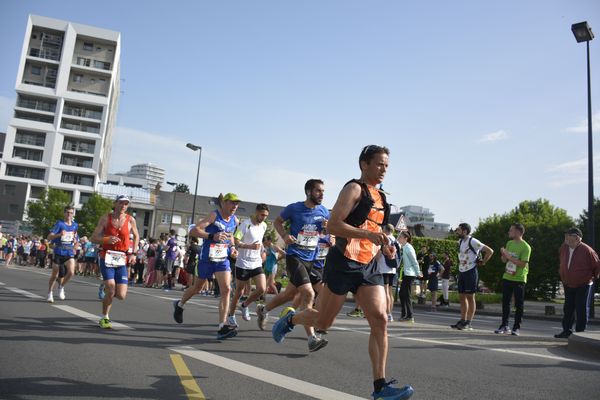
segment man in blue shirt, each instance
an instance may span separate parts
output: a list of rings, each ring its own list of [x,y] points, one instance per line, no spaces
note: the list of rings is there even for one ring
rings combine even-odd
[[[175,230],[170,230],[170,237],[167,243],[167,248],[165,258],[165,263],[163,268],[163,272],[165,275],[165,283],[163,289],[169,291],[172,287],[172,280],[174,265],[179,253],[178,245]]]
[[[312,284],[317,284],[314,280],[315,275],[313,271],[321,232],[327,219],[329,219],[329,211],[321,204],[324,196],[324,184],[322,180],[316,179],[311,179],[306,182],[305,187],[306,200],[290,204],[281,213],[274,222],[274,227],[287,245],[286,256],[286,270],[289,277],[289,282],[285,290],[277,295],[266,305],[257,307],[258,324],[260,329],[265,330],[267,313],[277,307],[293,300],[297,293],[301,294],[300,308],[312,308],[315,296]],[[306,327],[309,351],[313,352],[322,348],[327,344],[327,340],[316,337],[313,327]],[[289,231],[284,228],[284,222],[289,223]],[[313,274],[313,282],[310,281]]]
[[[52,243],[54,251],[54,257],[52,267],[52,271],[49,282],[49,289],[47,298],[47,302],[54,303],[53,292],[53,288],[58,275],[59,289],[59,299],[65,300],[65,292],[64,287],[74,273],[75,265],[75,245],[78,245],[78,238],[77,234],[78,224],[73,220],[75,209],[71,206],[66,206],[64,210],[65,219],[57,221],[46,238]]]

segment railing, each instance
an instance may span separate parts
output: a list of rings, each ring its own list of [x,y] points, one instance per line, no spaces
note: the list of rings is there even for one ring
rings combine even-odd
[[[38,115],[30,114],[17,111],[16,111],[14,116],[16,118],[34,121],[46,123],[50,123],[50,124],[54,123],[54,116]]]
[[[81,123],[81,124],[63,121],[61,127],[67,129],[80,131],[92,133],[99,133],[99,129],[100,128],[91,126]]]
[[[27,136],[24,137],[17,134],[16,138],[15,139],[15,143],[22,144],[44,147],[45,145],[45,138],[35,138]]]
[[[64,110],[64,114],[75,116],[88,118],[92,119],[101,120],[102,116],[102,112],[91,110],[84,109],[80,108],[75,108],[67,106],[65,106]]]
[[[56,104],[49,103],[41,101],[25,99],[22,98],[17,101],[17,106],[20,107],[36,110],[50,112],[55,112]]]
[[[35,48],[31,48],[29,54],[30,56],[58,61],[60,60],[60,53],[56,51],[52,50],[39,49]]]

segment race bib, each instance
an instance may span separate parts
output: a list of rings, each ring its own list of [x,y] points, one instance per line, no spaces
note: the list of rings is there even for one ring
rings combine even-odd
[[[109,268],[115,268],[125,266],[127,259],[127,255],[123,252],[107,250],[105,256],[105,266]]]
[[[215,262],[219,262],[224,260],[227,258],[227,254],[228,246],[226,243],[213,243],[210,245],[209,254],[209,260]]]
[[[435,272],[434,268],[431,265],[428,269],[428,275],[434,274]]]
[[[505,268],[505,272],[510,275],[515,275],[517,270],[517,265],[511,262],[507,262]]]
[[[63,231],[62,235],[61,236],[61,242],[64,243],[72,243],[74,239],[74,232],[72,231]]]
[[[296,244],[300,247],[306,249],[315,249],[318,244],[319,236],[317,231],[300,231],[297,235],[296,240]]]
[[[326,243],[320,243],[318,246],[317,254],[316,259],[319,260],[324,260],[326,257],[329,251],[329,247],[330,248]]]

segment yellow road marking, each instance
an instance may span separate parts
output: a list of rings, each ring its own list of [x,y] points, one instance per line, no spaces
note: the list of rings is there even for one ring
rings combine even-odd
[[[178,354],[171,354],[170,357],[174,367],[176,371],[180,378],[181,383],[184,388],[189,400],[206,400],[205,396],[200,388],[196,382],[190,371],[184,361],[182,356]]]

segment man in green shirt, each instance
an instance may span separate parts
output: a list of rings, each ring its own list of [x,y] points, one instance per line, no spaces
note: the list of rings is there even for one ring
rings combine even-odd
[[[518,336],[522,319],[524,306],[525,288],[529,266],[529,261],[531,253],[531,246],[522,238],[525,230],[523,225],[519,223],[515,223],[511,225],[508,234],[510,239],[507,243],[505,248],[500,249],[502,261],[506,263],[503,278],[502,292],[503,296],[502,307],[503,313],[501,326],[494,332],[497,334],[512,333],[512,335]],[[508,328],[511,300],[514,295],[516,310],[515,319],[512,331]]]

